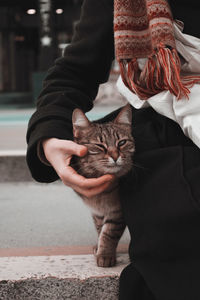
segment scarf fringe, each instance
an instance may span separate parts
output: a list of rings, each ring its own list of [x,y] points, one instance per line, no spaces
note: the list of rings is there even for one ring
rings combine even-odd
[[[177,97],[177,100],[184,98],[189,99],[190,88],[196,83],[200,83],[200,76],[181,76],[180,73],[181,69],[181,65],[179,57],[176,49],[170,49],[166,47],[161,43],[158,48],[148,59],[142,71],[139,68],[138,64],[137,59],[133,59],[126,64],[126,60],[121,60],[119,63],[122,79],[125,85],[132,91],[137,94],[140,99],[145,100],[154,95],[164,90],[168,90]]]

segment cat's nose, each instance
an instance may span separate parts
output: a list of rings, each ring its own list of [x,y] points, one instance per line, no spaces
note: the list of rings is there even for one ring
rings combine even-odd
[[[116,156],[111,155],[113,156],[111,156],[115,162],[117,161],[118,157],[118,155]]]
[[[119,152],[115,149],[108,149],[108,154],[111,156],[109,157],[113,157],[111,158],[116,162],[119,156]]]

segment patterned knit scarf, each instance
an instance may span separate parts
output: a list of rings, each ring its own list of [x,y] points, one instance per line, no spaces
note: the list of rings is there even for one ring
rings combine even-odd
[[[179,99],[186,97],[188,98],[189,90],[195,83],[200,82],[200,76],[180,76],[181,66],[180,60],[176,49],[173,28],[173,18],[167,0],[114,0],[114,23],[115,47],[116,57],[119,63],[122,78],[126,86],[132,91],[139,96],[139,98],[144,100],[164,90],[168,90],[172,93]],[[144,68],[140,71],[137,58],[147,58]]]

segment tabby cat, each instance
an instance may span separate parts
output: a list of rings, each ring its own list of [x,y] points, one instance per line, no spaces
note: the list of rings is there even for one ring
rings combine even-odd
[[[130,106],[126,104],[118,114],[116,118],[111,122],[106,123],[90,122],[85,115],[80,109],[75,109],[72,117],[74,140],[77,144],[85,145],[88,149],[87,155],[83,157],[74,157],[72,161],[72,166],[77,172],[87,178],[98,177],[105,174],[115,174],[115,180],[107,190],[95,196],[88,198],[82,195],[80,195],[87,206],[91,209],[92,215],[98,234],[98,243],[94,250],[98,267],[110,267],[116,264],[116,249],[118,242],[124,231],[125,225],[122,214],[118,190],[118,179],[128,173],[132,167],[132,157],[135,149],[134,144],[134,140],[131,133],[132,114]]]

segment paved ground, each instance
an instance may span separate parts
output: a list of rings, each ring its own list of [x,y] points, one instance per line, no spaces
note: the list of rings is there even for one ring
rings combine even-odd
[[[34,257],[0,257],[0,300],[14,300],[19,299],[36,300],[34,299],[49,300],[73,299],[80,300],[104,300],[117,300],[119,297],[118,293],[119,287],[119,276],[122,270],[128,263],[128,256],[125,254],[121,254],[117,256],[117,265],[110,268],[105,268],[97,267],[93,255],[46,256]]]
[[[11,150],[24,150],[25,152],[26,146],[26,139],[25,141],[26,132],[28,121],[30,117],[34,110],[35,109],[17,109],[19,110],[13,109],[11,110],[7,109],[1,109],[0,112],[0,151]]]
[[[8,183],[0,184],[0,248],[18,248],[55,246],[78,245],[94,245],[96,242],[96,232],[89,211],[78,196],[69,188],[58,182],[51,184],[40,184],[32,182],[27,183]],[[128,234],[125,235],[121,242],[128,243]]]

